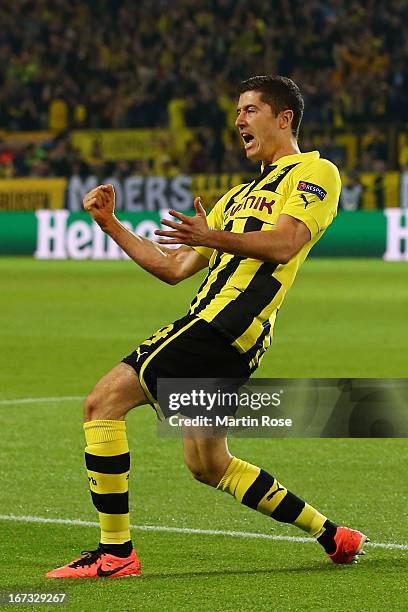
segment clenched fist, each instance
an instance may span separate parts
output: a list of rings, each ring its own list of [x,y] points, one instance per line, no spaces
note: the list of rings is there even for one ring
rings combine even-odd
[[[83,206],[86,211],[90,213],[96,223],[104,230],[108,227],[109,223],[114,219],[115,199],[115,193],[112,184],[102,185],[95,188],[86,194],[83,200]]]

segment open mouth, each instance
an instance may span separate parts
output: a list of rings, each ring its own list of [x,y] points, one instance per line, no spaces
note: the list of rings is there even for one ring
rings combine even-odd
[[[255,138],[252,134],[246,133],[241,133],[241,136],[244,142],[244,145],[246,150],[255,142]]]

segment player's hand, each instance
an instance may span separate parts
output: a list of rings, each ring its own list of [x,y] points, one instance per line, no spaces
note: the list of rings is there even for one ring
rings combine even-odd
[[[196,215],[192,217],[174,210],[169,210],[169,213],[174,217],[179,220],[179,222],[162,219],[161,224],[173,229],[173,231],[159,230],[155,230],[155,234],[166,238],[159,241],[162,244],[182,244],[190,246],[207,246],[207,242],[212,230],[208,226],[206,218],[206,212],[202,206],[200,197],[196,197],[194,201],[194,206],[196,211]]]
[[[86,194],[83,200],[83,206],[86,211],[90,213],[96,223],[104,230],[114,218],[115,200],[115,193],[112,184],[102,185],[95,188]]]

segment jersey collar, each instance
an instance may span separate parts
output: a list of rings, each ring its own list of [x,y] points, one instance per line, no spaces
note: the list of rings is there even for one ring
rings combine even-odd
[[[314,161],[320,157],[319,151],[312,151],[305,153],[300,153],[284,156],[280,158],[271,164],[269,163],[266,167],[262,161],[261,172],[268,166],[274,166],[289,163],[289,164],[304,161]]]

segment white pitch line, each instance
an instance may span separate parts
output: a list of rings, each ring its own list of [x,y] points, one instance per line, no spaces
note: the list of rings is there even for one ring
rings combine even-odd
[[[23,404],[46,403],[56,402],[77,401],[84,400],[84,396],[63,396],[61,397],[38,397],[30,398],[8,399],[0,400],[0,405],[14,405]]]
[[[264,534],[260,533],[222,530],[213,530],[189,528],[173,527],[154,525],[131,525],[131,528],[141,531],[148,531],[178,533],[204,535],[223,536],[239,538],[256,539],[264,539],[276,541],[282,541],[306,543],[315,543],[315,539],[308,537],[285,536]],[[72,525],[94,527],[99,527],[99,523],[92,521],[86,521],[78,519],[66,519],[31,516],[3,515],[0,514],[0,520],[16,522],[58,524]],[[408,544],[369,542],[365,543],[371,547],[401,550],[408,550]]]

